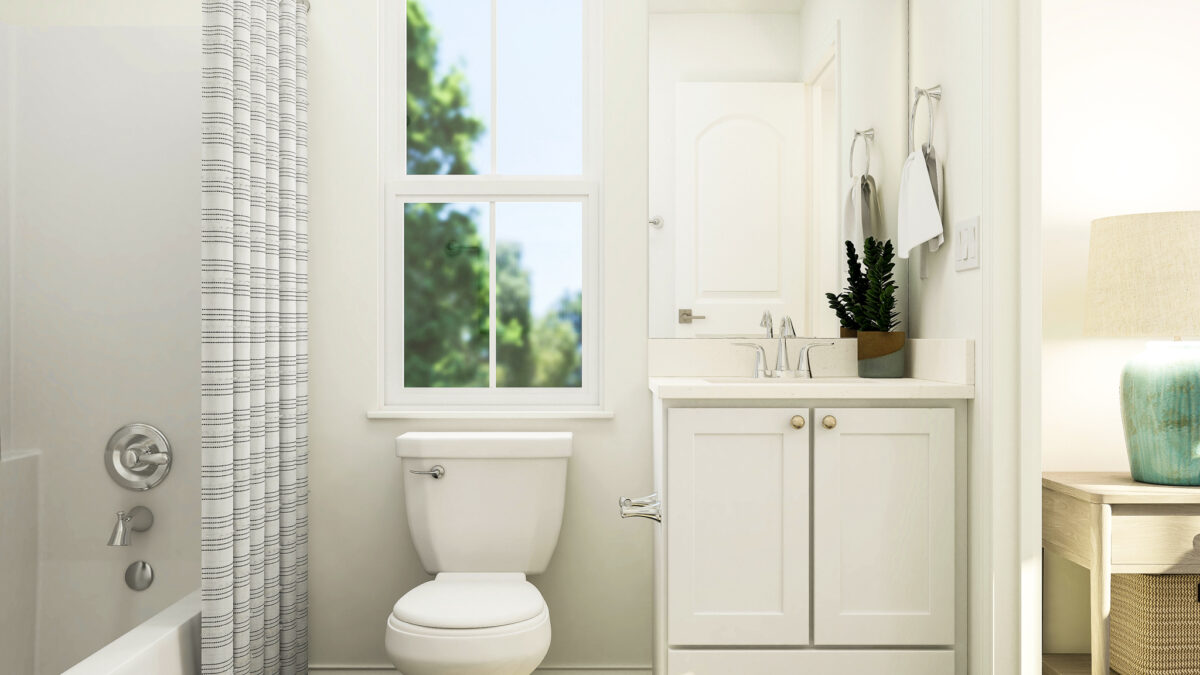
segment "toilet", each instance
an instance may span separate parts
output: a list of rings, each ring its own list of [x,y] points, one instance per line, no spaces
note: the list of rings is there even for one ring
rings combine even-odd
[[[550,646],[551,628],[548,608],[540,593],[525,577],[542,573],[553,555],[561,528],[567,465],[572,449],[571,432],[409,432],[397,437],[396,451],[402,466],[407,516],[412,539],[424,569],[436,578],[412,589],[396,602],[387,621],[385,644],[390,659],[401,675],[529,675],[541,662]]]

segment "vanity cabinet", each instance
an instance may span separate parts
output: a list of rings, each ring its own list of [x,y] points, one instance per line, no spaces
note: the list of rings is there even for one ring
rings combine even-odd
[[[955,408],[848,408],[799,407],[660,407],[663,434],[656,482],[662,498],[662,526],[657,583],[664,586],[666,674],[813,672],[886,672],[898,675],[949,675],[955,672],[956,502]]]

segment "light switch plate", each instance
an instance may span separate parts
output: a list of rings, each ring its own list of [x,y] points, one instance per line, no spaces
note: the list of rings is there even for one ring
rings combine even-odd
[[[976,216],[956,223],[954,229],[955,270],[960,271],[980,268],[979,255],[980,241],[979,232],[980,218]]]

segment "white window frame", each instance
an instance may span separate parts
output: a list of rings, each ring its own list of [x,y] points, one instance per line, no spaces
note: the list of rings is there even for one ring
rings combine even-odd
[[[475,411],[471,416],[506,415],[550,417],[604,417],[602,375],[601,180],[603,173],[601,128],[602,0],[583,0],[583,123],[582,176],[450,175],[406,175],[406,1],[389,0],[380,4],[381,69],[380,159],[382,186],[379,240],[379,312],[377,409],[370,412],[369,417],[447,417]],[[556,202],[581,202],[583,219],[581,388],[496,387],[495,269],[496,243],[489,241],[491,340],[489,351],[490,386],[466,388],[403,388],[404,336],[403,311],[390,311],[403,303],[403,216],[405,203],[444,202],[488,202],[492,235],[495,240],[495,202]],[[491,119],[496,120],[496,1],[492,0],[492,51]],[[491,162],[495,167],[497,130],[490,124]]]

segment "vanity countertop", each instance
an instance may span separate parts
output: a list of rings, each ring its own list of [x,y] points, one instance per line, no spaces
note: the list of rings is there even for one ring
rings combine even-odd
[[[974,399],[974,385],[909,378],[876,379],[853,377],[821,377],[809,379],[760,379],[741,377],[694,377],[652,377],[649,381],[650,390],[660,399],[759,399],[854,399],[859,400],[882,399]]]

